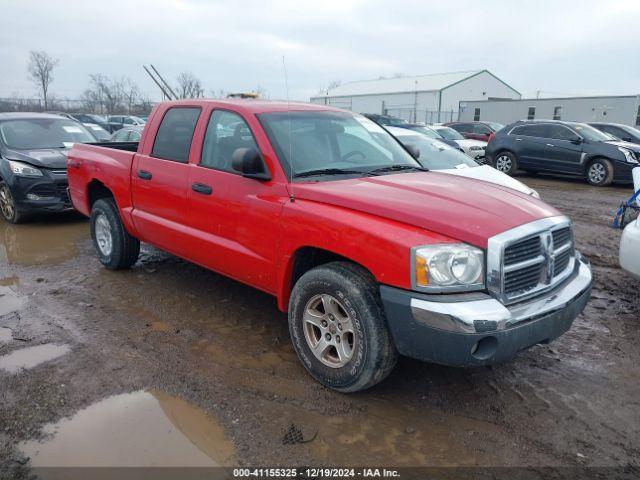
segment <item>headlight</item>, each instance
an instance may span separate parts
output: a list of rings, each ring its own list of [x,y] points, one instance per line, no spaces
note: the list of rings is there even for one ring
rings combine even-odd
[[[482,250],[466,244],[457,243],[455,244],[438,244],[420,247],[412,248],[413,272],[412,285],[414,289],[432,292],[480,290],[484,288],[484,254]]]
[[[10,168],[13,173],[18,176],[29,177],[38,177],[43,176],[43,173],[38,169],[30,165],[20,162],[10,160],[9,163]]]
[[[629,163],[638,164],[638,158],[637,160],[636,155],[633,151],[623,147],[618,147],[618,150],[623,153],[627,162]]]

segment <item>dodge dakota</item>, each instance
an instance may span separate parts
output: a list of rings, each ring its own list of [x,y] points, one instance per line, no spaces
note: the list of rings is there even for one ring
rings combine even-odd
[[[279,309],[287,313],[294,348],[305,369],[321,384],[343,392],[359,391],[380,382],[391,372],[399,354],[451,366],[487,365],[509,359],[525,348],[551,341],[567,331],[588,300],[591,288],[591,267],[575,248],[571,221],[540,200],[508,188],[472,179],[427,171],[414,159],[414,154],[375,123],[362,116],[326,106],[282,102],[200,99],[161,103],[153,111],[138,143],[114,143],[111,147],[75,144],[68,157],[69,194],[75,207],[90,218],[91,234],[99,261],[109,269],[127,268],[137,261],[141,241],[276,296]]]

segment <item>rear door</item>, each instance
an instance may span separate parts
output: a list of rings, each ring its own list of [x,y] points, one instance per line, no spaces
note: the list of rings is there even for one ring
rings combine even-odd
[[[513,137],[512,145],[520,166],[526,169],[539,170],[544,170],[549,168],[547,159],[549,146],[547,144],[547,124],[527,124],[515,127],[511,132],[509,136]]]
[[[161,117],[160,124],[152,145],[143,145],[143,153],[136,155],[131,174],[133,209],[133,220],[143,240],[175,254],[184,256],[188,249],[186,227],[188,215],[187,197],[189,170],[189,159],[194,131],[201,112],[201,108],[194,106],[178,106],[168,108],[163,115],[159,114],[155,117]],[[155,124],[149,127],[154,129]]]
[[[287,194],[284,185],[274,182],[246,178],[232,168],[231,160],[234,152],[240,148],[251,148],[261,151],[247,120],[235,112],[222,109],[213,109],[208,119],[201,150],[194,154],[189,176],[187,197],[192,238],[191,258],[199,264],[274,294],[276,279],[276,258],[280,213]],[[254,127],[259,128],[255,119]]]

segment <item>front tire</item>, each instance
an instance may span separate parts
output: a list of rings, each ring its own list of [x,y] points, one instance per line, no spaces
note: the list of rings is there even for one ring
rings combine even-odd
[[[8,185],[4,180],[0,180],[0,211],[4,220],[9,223],[16,224],[23,223],[25,220],[25,216],[15,204],[15,201]]]
[[[612,163],[608,159],[598,158],[592,161],[589,165],[586,172],[586,178],[589,184],[596,186],[608,186],[613,182],[614,171]]]
[[[343,392],[355,392],[369,388],[386,378],[395,366],[398,355],[386,323],[386,319],[379,295],[379,286],[373,277],[361,267],[347,262],[333,262],[315,268],[305,273],[295,284],[289,304],[289,327],[294,347],[302,364],[315,379],[325,386]]]
[[[501,172],[511,176],[515,173],[518,167],[517,157],[512,152],[506,151],[502,151],[496,155],[494,162],[494,168]]]
[[[101,263],[108,269],[115,270],[128,268],[137,261],[140,249],[140,242],[126,231],[122,222],[116,205],[113,199],[98,199],[92,207],[90,221],[91,235],[96,252]]]

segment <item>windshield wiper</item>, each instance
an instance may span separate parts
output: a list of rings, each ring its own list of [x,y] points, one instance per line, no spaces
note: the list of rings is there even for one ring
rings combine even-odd
[[[398,171],[414,170],[417,171],[428,171],[427,168],[408,165],[392,165],[388,166],[382,167],[367,172],[373,174],[380,173]]]
[[[357,170],[353,170],[334,168],[327,168],[325,169],[318,169],[306,171],[294,174],[294,178],[301,178],[314,176],[331,175],[352,174],[365,175],[369,173],[364,171]]]

